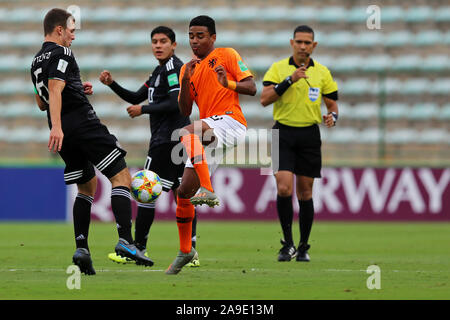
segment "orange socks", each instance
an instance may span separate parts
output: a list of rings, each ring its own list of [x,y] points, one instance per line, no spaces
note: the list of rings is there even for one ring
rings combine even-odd
[[[194,218],[195,214],[195,210],[193,205],[191,204],[190,199],[185,199],[177,197],[177,201],[176,218],[179,235],[180,245],[180,250],[184,253],[188,253],[191,251],[192,243],[192,222]]]
[[[198,176],[200,181],[200,185],[213,193],[213,189],[211,183],[208,166],[203,146],[202,145],[198,136],[194,134],[189,134],[181,137],[181,141],[184,146]]]

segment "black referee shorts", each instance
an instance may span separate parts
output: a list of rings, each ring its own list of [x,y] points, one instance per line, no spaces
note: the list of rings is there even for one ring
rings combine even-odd
[[[186,158],[183,148],[180,148],[178,143],[164,143],[166,144],[161,144],[154,147],[150,146],[147,159],[144,166],[144,169],[150,170],[158,174],[161,180],[163,190],[167,192],[178,188],[181,182],[185,166]],[[172,159],[172,149],[174,152],[177,159]],[[184,161],[176,161],[181,159]]]
[[[278,129],[279,141],[278,146],[276,145],[273,132],[272,147],[272,153],[273,169],[276,171],[284,170],[292,172],[296,175],[305,176],[315,178],[321,177],[321,169],[322,165],[321,152],[321,140],[319,127],[317,124],[306,127],[292,127],[276,122],[272,129]],[[278,157],[274,156],[278,151]]]
[[[91,121],[88,126],[83,127],[71,132],[69,136],[64,136],[62,148],[59,153],[66,165],[64,172],[64,179],[66,184],[83,184],[92,179],[95,175],[94,166],[109,179],[125,168],[126,164],[124,158],[127,152],[122,149],[114,135],[110,134],[106,126],[97,121]]]

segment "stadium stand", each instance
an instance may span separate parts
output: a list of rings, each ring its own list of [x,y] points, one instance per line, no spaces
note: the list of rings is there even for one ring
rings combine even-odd
[[[124,109],[128,106],[98,81],[98,74],[108,68],[123,86],[130,89],[138,89],[157,65],[150,48],[150,29],[161,24],[167,24],[176,30],[178,46],[177,55],[186,62],[191,56],[187,34],[187,24],[191,18],[199,14],[208,14],[217,20],[217,46],[232,46],[240,52],[257,80],[258,94],[255,98],[244,97],[241,102],[251,128],[272,128],[272,107],[262,108],[259,103],[263,75],[273,62],[290,55],[289,40],[295,27],[300,24],[309,24],[315,29],[318,46],[312,57],[329,67],[339,86],[340,119],[338,128],[321,130],[324,143],[324,159],[328,162],[347,160],[364,164],[372,160],[396,159],[400,161],[435,161],[436,165],[448,164],[450,157],[450,106],[447,101],[450,90],[450,60],[448,56],[450,41],[450,7],[446,1],[439,0],[428,3],[418,0],[405,2],[387,1],[381,8],[381,30],[369,30],[366,25],[368,7],[359,1],[342,3],[332,0],[317,2],[303,1],[301,6],[295,0],[234,1],[216,0],[212,1],[166,0],[162,5],[155,1],[81,0],[78,4],[81,10],[81,30],[77,31],[73,47],[84,80],[93,82],[94,94],[90,99],[100,117],[118,137],[128,151],[131,161],[142,162],[150,135],[147,116],[131,120]],[[45,148],[48,135],[46,115],[35,106],[29,72],[32,57],[42,43],[42,19],[52,4],[47,1],[39,2],[2,0],[0,12],[0,134],[1,158],[15,159],[22,156],[45,160],[51,157]],[[61,1],[60,7],[67,7],[73,3]],[[199,118],[196,110],[192,118]],[[379,153],[381,145],[386,153]],[[253,138],[247,143],[256,143]]]

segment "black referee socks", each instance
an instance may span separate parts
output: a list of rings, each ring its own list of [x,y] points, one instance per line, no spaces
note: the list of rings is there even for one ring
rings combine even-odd
[[[84,248],[89,250],[88,245],[88,237],[90,221],[91,212],[91,208],[94,198],[80,193],[78,193],[75,199],[73,207],[73,219],[76,248]]]
[[[311,198],[310,200],[306,200],[306,201],[299,200],[299,210],[300,208],[299,215],[300,238],[300,243],[307,244],[312,227],[314,216],[314,210],[313,199]]]
[[[284,197],[277,195],[277,201],[276,201],[279,220],[282,228],[284,239],[288,244],[293,245],[292,231],[293,213],[292,196]]]
[[[128,243],[133,243],[133,240],[131,232],[132,223],[131,220],[132,218],[130,194],[130,189],[124,186],[119,186],[112,189],[111,196],[111,207],[116,221],[119,237],[125,239]]]

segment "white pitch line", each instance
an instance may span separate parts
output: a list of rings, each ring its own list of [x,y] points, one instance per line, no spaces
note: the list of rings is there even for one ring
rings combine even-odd
[[[15,272],[19,271],[40,272],[66,272],[66,270],[64,269],[53,269],[49,268],[39,269],[20,269],[16,268],[14,269],[0,269],[0,272]],[[148,272],[162,272],[166,270],[154,269],[134,270],[119,270],[99,269],[95,269],[97,273],[98,272]]]

